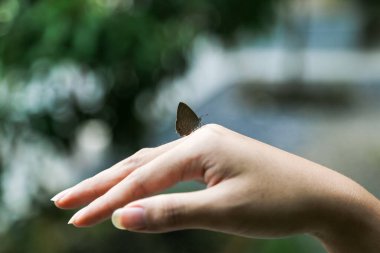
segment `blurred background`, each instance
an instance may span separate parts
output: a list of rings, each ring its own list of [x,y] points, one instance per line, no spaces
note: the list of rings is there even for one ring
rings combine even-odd
[[[65,224],[74,212],[59,210],[48,200],[59,191],[97,173],[145,146],[155,146],[177,139],[174,127],[176,109],[179,101],[184,101],[203,117],[203,123],[216,123],[333,168],[361,183],[376,196],[380,198],[380,106],[380,2],[373,0],[218,0],[214,1],[142,0],[1,0],[0,8],[0,252],[238,252],[276,253],[325,252],[318,242],[306,235],[274,240],[254,240],[211,232],[194,230],[151,235],[117,231],[109,221],[91,228],[77,229]],[[199,185],[192,182],[180,184],[169,191],[186,191],[199,189]]]

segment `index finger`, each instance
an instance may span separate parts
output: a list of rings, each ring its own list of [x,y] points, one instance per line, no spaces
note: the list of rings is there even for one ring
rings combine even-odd
[[[98,198],[74,215],[69,222],[78,227],[90,226],[100,222],[110,217],[113,211],[135,200],[149,196],[168,188],[181,181],[201,178],[203,175],[203,167],[198,153],[196,148],[189,148],[184,142],[158,156],[154,159],[136,170],[112,188],[102,196]]]
[[[154,148],[148,148],[142,149],[131,156],[114,165],[110,168],[101,172],[96,175],[81,182],[69,189],[64,191],[64,195],[56,200],[52,199],[57,207],[67,209],[76,208],[88,204],[102,195],[125,178],[135,170],[154,159],[161,154],[171,149],[183,141],[183,138],[182,138]]]

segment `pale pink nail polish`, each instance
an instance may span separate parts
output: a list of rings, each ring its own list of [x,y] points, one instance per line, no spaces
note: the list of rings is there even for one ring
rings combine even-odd
[[[84,214],[86,209],[82,209],[80,210],[72,216],[68,222],[68,224],[71,224],[75,223],[76,219],[77,219],[82,215]]]
[[[126,230],[124,229],[136,230],[140,230],[145,228],[146,227],[145,216],[145,210],[141,207],[128,207],[126,208],[122,208],[115,211],[112,216],[112,222],[116,228]]]
[[[55,202],[62,198],[63,197],[68,193],[71,188],[67,188],[69,189],[64,190],[57,194],[53,197],[52,196],[51,201]]]

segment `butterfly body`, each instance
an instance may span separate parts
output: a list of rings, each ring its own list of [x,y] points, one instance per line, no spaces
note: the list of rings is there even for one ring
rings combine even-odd
[[[177,133],[181,136],[185,136],[190,134],[190,133],[194,131],[201,126],[201,118],[196,115],[196,114],[189,106],[182,102],[181,101],[178,105],[177,111],[176,128]]]

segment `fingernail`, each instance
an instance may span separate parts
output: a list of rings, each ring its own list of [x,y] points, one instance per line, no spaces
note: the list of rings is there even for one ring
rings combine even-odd
[[[142,229],[146,227],[145,218],[145,210],[141,207],[129,207],[127,208],[122,208],[115,211],[112,216],[112,222],[116,228],[120,229],[125,230],[125,229],[138,230]]]
[[[65,190],[64,190],[57,194],[53,197],[52,196],[51,201],[55,202],[59,200],[60,199],[69,192],[70,188]]]
[[[72,216],[68,222],[68,224],[73,224],[77,218],[81,216],[85,211],[85,209],[82,209],[80,210]]]
[[[72,216],[68,222],[67,224],[73,224],[73,223],[75,220],[75,216]]]

